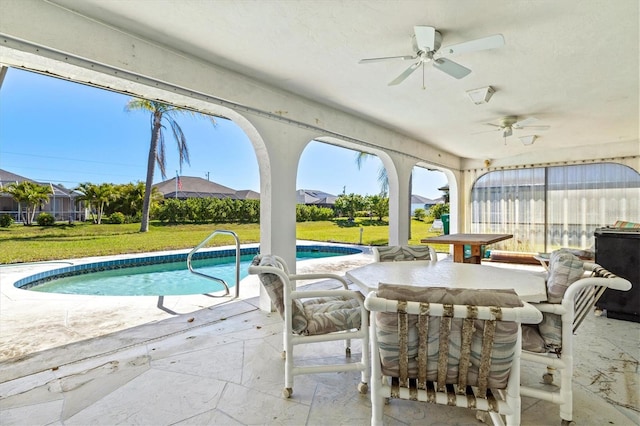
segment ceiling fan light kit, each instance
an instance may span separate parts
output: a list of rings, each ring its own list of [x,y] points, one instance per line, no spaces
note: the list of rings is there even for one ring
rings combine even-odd
[[[423,67],[423,89],[424,87],[424,69],[425,63],[430,62],[433,67],[457,79],[463,78],[470,74],[471,70],[443,56],[489,49],[500,47],[504,45],[504,37],[500,34],[460,43],[441,48],[442,40],[442,34],[433,27],[427,26],[415,26],[412,41],[414,53],[412,56],[397,56],[362,59],[358,62],[362,64],[392,60],[413,60],[414,62],[397,77],[387,85],[392,86],[397,85],[402,82],[418,68]]]
[[[519,138],[523,145],[532,145],[537,137],[537,135],[530,135],[526,136],[523,136],[519,137]]]
[[[477,105],[488,103],[492,96],[495,91],[490,85],[486,87],[480,88],[472,90],[466,92],[470,99]]]

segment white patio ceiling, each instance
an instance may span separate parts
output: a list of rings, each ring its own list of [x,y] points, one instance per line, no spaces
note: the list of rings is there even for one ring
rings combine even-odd
[[[639,131],[639,2],[635,0],[534,0],[314,1],[154,1],[52,0],[48,1],[140,37],[294,93],[362,117],[460,157],[474,160],[516,158],[523,164],[556,149],[601,152],[606,143],[608,156],[640,154]],[[386,85],[410,65],[410,61],[358,64],[361,58],[412,54],[411,37],[415,25],[435,26],[443,35],[443,46],[501,33],[507,42],[502,48],[458,55],[453,59],[473,72],[459,81],[428,65],[425,70],[426,89],[422,90],[422,73],[419,69],[399,86]],[[498,131],[477,133],[493,129],[484,123],[497,123],[505,115],[539,118],[537,124],[551,126],[547,131],[519,131],[505,143]],[[465,91],[491,85],[496,91],[488,104],[474,106]],[[524,147],[516,136],[538,134],[535,144]]]

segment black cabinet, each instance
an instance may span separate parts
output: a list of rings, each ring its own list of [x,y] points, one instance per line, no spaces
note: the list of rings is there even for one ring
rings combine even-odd
[[[597,303],[598,307],[607,311],[607,317],[631,321],[640,322],[640,229],[598,228],[595,232],[595,262],[617,275],[630,281],[632,285],[631,291],[622,291],[607,289]]]

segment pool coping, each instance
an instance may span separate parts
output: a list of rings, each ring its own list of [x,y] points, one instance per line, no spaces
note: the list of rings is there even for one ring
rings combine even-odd
[[[44,283],[57,279],[99,272],[161,264],[186,262],[189,252],[182,251],[166,254],[140,255],[123,258],[121,254],[118,259],[106,259],[93,262],[74,264],[60,268],[43,271],[14,281],[13,286],[21,290],[29,290]],[[297,251],[340,252],[344,251],[344,255],[361,254],[363,250],[356,247],[333,244],[296,244]],[[228,246],[206,248],[193,254],[192,259],[197,260],[228,257],[235,258],[236,248],[224,248]],[[255,255],[259,252],[259,245],[251,244],[240,248],[240,256]],[[148,295],[156,297],[161,295]]]

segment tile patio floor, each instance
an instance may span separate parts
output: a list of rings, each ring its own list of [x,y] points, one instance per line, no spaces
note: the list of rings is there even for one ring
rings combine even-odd
[[[296,376],[292,399],[282,399],[284,365],[281,356],[281,321],[277,314],[263,312],[258,307],[255,276],[244,280],[240,300],[220,303],[200,300],[167,300],[164,306],[179,313],[171,314],[146,300],[137,305],[129,300],[119,301],[117,307],[102,304],[96,315],[94,301],[88,299],[72,302],[65,298],[52,302],[29,300],[22,306],[3,290],[0,315],[0,425],[248,425],[265,424],[288,425],[369,425],[371,405],[367,395],[359,395],[356,388],[360,376],[356,372]],[[640,357],[640,324],[590,315],[576,337],[576,368],[574,382],[574,419],[577,425],[640,425],[638,361]],[[415,403],[393,401],[385,409],[385,423],[391,425],[480,425],[472,411]],[[549,403],[523,397],[522,425],[560,425],[558,407]],[[341,343],[322,343],[299,353],[307,359],[334,361],[345,358]],[[523,380],[540,382],[541,370],[524,365]],[[330,260],[303,267],[298,271],[337,268],[336,260]],[[348,261],[346,268],[371,261],[370,254]],[[3,287],[11,276],[6,270],[2,270]],[[358,358],[362,350],[354,344],[353,357]],[[113,313],[116,308],[124,312],[120,316],[103,314]],[[21,349],[29,341],[27,352]],[[48,328],[39,326],[48,322]]]

